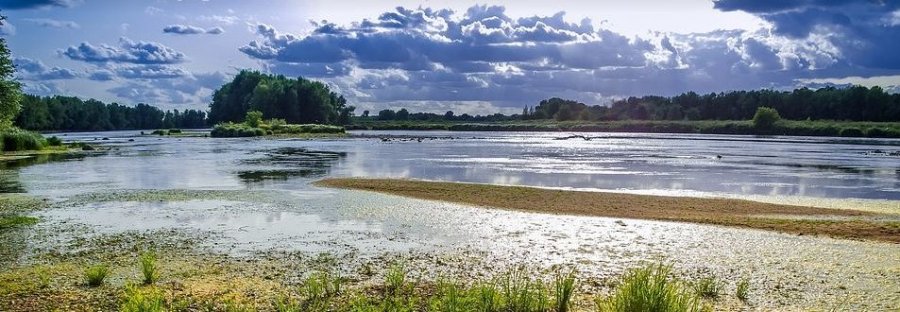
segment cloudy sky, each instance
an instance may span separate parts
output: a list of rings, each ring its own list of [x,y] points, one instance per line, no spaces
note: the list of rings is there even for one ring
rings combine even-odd
[[[0,32],[8,41],[27,93],[72,95],[128,104],[147,103],[167,108],[206,108],[213,90],[243,68],[326,81],[362,110],[406,107],[416,111],[442,112],[449,109],[468,113],[515,112],[553,95],[575,99],[591,104],[605,104],[615,98],[644,94],[671,95],[687,91],[712,92],[740,89],[814,87],[832,84],[880,85],[896,92],[900,87],[900,0],[726,0],[546,1],[528,0],[486,1],[410,0],[328,1],[146,0],[113,1],[89,0],[0,0],[0,9],[9,19]]]

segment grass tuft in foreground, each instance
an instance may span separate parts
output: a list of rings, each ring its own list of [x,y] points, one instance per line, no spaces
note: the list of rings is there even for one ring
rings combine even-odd
[[[150,285],[154,283],[158,278],[157,259],[155,253],[150,252],[146,252],[141,254],[139,258],[140,266],[143,278],[143,284]]]
[[[104,264],[99,264],[88,267],[85,271],[85,281],[88,286],[93,287],[97,287],[101,286],[104,282],[109,273],[109,267]]]
[[[598,299],[597,304],[599,311],[646,311],[669,312],[703,311],[704,308],[699,297],[681,282],[669,277],[671,267],[663,265],[653,265],[630,270],[622,279],[619,286],[609,297]]]

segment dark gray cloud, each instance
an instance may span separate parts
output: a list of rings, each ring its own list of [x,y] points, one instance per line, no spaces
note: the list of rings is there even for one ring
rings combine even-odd
[[[159,43],[151,42],[133,41],[124,37],[119,40],[119,46],[112,46],[104,44],[97,46],[84,42],[77,46],[71,46],[63,50],[59,51],[60,54],[74,60],[96,63],[122,63],[145,64],[172,64],[184,62],[186,58],[184,54]]]
[[[387,103],[433,102],[484,103],[519,106],[551,96],[562,96],[594,104],[604,104],[614,97],[651,94],[670,95],[686,91],[711,92],[739,89],[772,88],[781,89],[797,87],[799,78],[896,75],[897,71],[881,64],[866,64],[866,59],[833,36],[818,33],[820,18],[797,19],[793,22],[811,25],[812,35],[797,36],[782,29],[773,21],[773,27],[756,30],[725,30],[696,34],[657,33],[632,38],[606,29],[596,29],[591,21],[568,22],[564,14],[518,18],[507,16],[503,7],[479,5],[460,13],[447,10],[397,8],[378,17],[344,25],[322,21],[312,22],[314,30],[306,36],[282,32],[269,25],[259,24],[253,27],[259,38],[240,48],[246,55],[258,60],[267,71],[293,76],[300,75],[324,79],[363,107],[375,107]],[[850,1],[820,4],[816,1],[807,1],[802,5],[785,5],[780,2],[760,3],[751,10],[757,14],[798,14],[799,7],[806,14],[846,7]],[[715,4],[722,10],[738,10],[742,3],[721,1]],[[836,18],[826,22],[839,28],[848,24]],[[891,33],[882,29],[872,32],[881,36]],[[859,6],[848,15],[861,16]]]
[[[110,81],[114,79],[115,79],[115,75],[116,74],[111,71],[104,69],[99,69],[92,72],[88,75],[89,80],[100,81]]]
[[[78,2],[75,0],[4,0],[0,2],[0,9],[8,9],[12,10],[23,9],[31,9],[47,7],[71,7]]]
[[[900,5],[900,0],[819,0],[785,1],[719,0],[714,3],[716,8],[725,11],[742,11],[750,13],[772,23],[776,34],[800,39],[813,37],[826,40],[840,50],[849,63],[871,68],[881,68],[900,69],[900,54],[895,53],[900,47],[900,25],[896,22]]]
[[[184,25],[177,24],[166,26],[163,30],[164,33],[183,35],[209,34],[216,35],[224,33],[224,29],[220,27],[216,27],[207,29],[189,25]]]

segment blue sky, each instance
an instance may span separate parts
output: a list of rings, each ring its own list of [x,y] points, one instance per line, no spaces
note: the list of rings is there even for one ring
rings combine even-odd
[[[206,108],[212,92],[242,68],[322,80],[343,94],[361,111],[405,107],[415,111],[484,113],[521,111],[522,107],[553,96],[576,99],[589,104],[606,104],[612,99],[645,94],[671,95],[687,91],[714,92],[738,89],[814,87],[835,84],[881,85],[897,93],[900,86],[900,0],[778,0],[510,1],[304,1],[154,0],[107,1],[85,0],[0,0],[0,8],[9,19],[0,31],[7,39],[27,93],[72,95],[128,104],[146,103],[168,108]]]

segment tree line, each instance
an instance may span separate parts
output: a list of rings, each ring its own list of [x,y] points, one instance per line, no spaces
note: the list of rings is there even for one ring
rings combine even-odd
[[[900,94],[889,94],[879,87],[852,86],[847,88],[826,87],[815,90],[804,88],[788,91],[763,90],[722,92],[702,95],[690,91],[673,97],[654,96],[632,97],[614,101],[609,106],[599,105],[589,105],[576,101],[559,98],[552,98],[541,101],[537,106],[526,106],[521,113],[512,115],[496,114],[483,116],[455,115],[451,110],[444,114],[426,113],[410,113],[406,109],[382,111],[371,117],[366,110],[361,117],[378,120],[459,121],[549,120],[566,121],[578,120],[591,121],[636,120],[750,120],[761,106],[776,109],[782,118],[794,120],[833,120],[886,122],[891,121],[900,121]]]
[[[232,81],[224,85],[214,93],[209,113],[209,124],[224,122],[239,122],[243,121],[248,111],[260,111],[265,119],[282,119],[291,124],[348,124],[355,107],[347,105],[347,101],[343,96],[331,91],[329,87],[323,83],[305,79],[301,77],[294,79],[279,75],[264,74],[257,71],[244,70],[237,74]]]
[[[24,95],[21,100],[21,109],[18,115],[14,120],[15,125],[24,129],[42,131],[90,131],[181,128],[206,128],[206,112],[198,110],[175,110],[163,111],[156,107],[145,104],[140,104],[133,106],[127,106],[116,103],[104,103],[95,99],[85,100],[75,97],[62,96],[42,97],[31,95]]]

